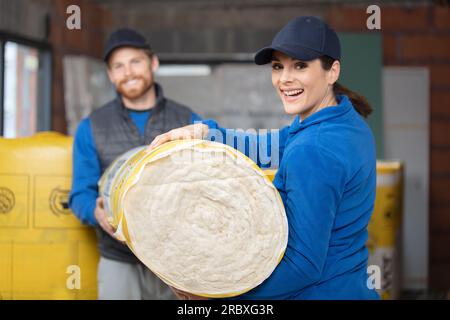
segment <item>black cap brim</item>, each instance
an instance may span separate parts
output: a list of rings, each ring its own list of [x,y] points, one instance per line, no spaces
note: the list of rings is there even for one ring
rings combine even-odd
[[[278,51],[283,53],[291,57],[304,61],[308,61],[313,60],[322,56],[322,54],[314,50],[308,48],[297,46],[288,45],[284,46],[271,46],[260,49],[254,56],[254,60],[257,65],[262,65],[272,62],[273,51]]]

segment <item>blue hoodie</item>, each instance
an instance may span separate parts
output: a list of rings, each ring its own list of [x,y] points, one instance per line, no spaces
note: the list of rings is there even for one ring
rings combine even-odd
[[[279,134],[280,165],[274,180],[274,184],[282,197],[288,220],[289,230],[288,245],[283,258],[269,278],[252,290],[236,298],[239,299],[379,299],[378,293],[367,286],[367,271],[368,251],[365,245],[368,238],[367,226],[373,210],[376,190],[376,159],[374,138],[368,125],[355,110],[347,96],[337,96],[338,105],[325,108],[311,115],[302,121],[297,116],[290,126],[282,129]],[[225,135],[225,129],[219,128],[215,122],[208,120],[204,121],[210,128],[219,130]],[[255,138],[258,144],[268,138],[262,134]],[[244,134],[239,138],[255,139]],[[236,140],[230,144],[236,146]]]

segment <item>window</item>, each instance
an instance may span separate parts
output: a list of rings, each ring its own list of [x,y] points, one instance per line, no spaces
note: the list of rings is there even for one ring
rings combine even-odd
[[[1,62],[0,97],[0,135],[6,138],[26,137],[30,136],[39,131],[50,130],[50,113],[51,105],[50,101],[51,79],[51,69],[50,50],[46,45],[0,35],[1,54],[0,55]]]

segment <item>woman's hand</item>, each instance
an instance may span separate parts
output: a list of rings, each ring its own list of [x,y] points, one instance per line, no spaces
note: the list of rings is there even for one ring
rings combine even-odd
[[[157,136],[151,143],[147,150],[150,151],[167,142],[175,140],[186,139],[204,139],[208,134],[208,130],[209,130],[207,125],[200,123],[190,125],[174,129],[163,134]]]
[[[174,293],[179,300],[208,300],[208,298],[199,296],[189,293],[182,291],[170,286],[170,288]]]

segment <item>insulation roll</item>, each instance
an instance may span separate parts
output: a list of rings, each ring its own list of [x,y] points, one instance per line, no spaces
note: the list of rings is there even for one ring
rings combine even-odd
[[[254,162],[238,151],[224,144],[200,140],[180,140],[167,143],[150,152],[143,148],[134,149],[121,156],[107,169],[99,183],[111,224],[117,228],[116,236],[125,242],[140,260],[166,283],[180,290],[205,297],[230,297],[244,293],[259,285],[269,277],[283,256],[288,241],[288,225],[283,204],[278,192],[270,180]]]

